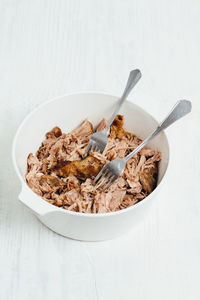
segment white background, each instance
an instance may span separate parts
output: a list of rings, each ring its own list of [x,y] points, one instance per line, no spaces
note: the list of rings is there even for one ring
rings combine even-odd
[[[200,199],[199,195],[200,177],[199,133],[200,121],[200,94],[199,90],[200,74],[200,0],[177,1],[89,0],[80,1],[48,0],[44,1],[10,0],[0,0],[0,161],[1,165],[0,194],[0,300],[40,300],[49,299],[90,300],[131,299],[144,300],[148,299],[195,300],[200,299],[199,277],[200,273]],[[98,243],[90,243],[75,241],[59,236],[43,226],[37,219],[18,202],[17,197],[20,190],[20,184],[13,170],[11,158],[11,144],[16,129],[25,116],[36,106],[46,100],[69,92],[94,90],[116,95],[120,95],[123,89],[129,72],[133,68],[140,68],[143,74],[142,79],[131,95],[131,99],[161,120],[177,100],[186,98],[193,102],[193,113],[167,130],[171,148],[171,163],[168,180],[152,208],[151,213],[139,226],[120,238],[110,241]]]

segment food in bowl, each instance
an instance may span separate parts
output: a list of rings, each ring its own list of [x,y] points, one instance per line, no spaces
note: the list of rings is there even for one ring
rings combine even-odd
[[[118,114],[110,128],[108,143],[103,153],[95,152],[91,153],[88,157],[83,158],[90,138],[93,132],[93,125],[86,119],[78,128],[67,134],[63,133],[59,127],[56,127],[46,134],[46,138],[34,156],[31,152],[27,159],[27,168],[26,181],[31,189],[49,203],[67,210],[83,213],[106,213],[124,209],[133,205],[147,197],[155,188],[157,183],[158,169],[158,163],[161,159],[161,152],[148,148],[144,148],[129,160],[127,164],[124,172],[107,190],[103,191],[93,184],[93,180],[104,165],[116,158],[122,158],[128,154],[140,144],[142,140],[132,133],[128,132],[123,128],[124,122],[124,117]],[[106,121],[104,118],[100,123],[96,130],[99,131],[106,127]]]

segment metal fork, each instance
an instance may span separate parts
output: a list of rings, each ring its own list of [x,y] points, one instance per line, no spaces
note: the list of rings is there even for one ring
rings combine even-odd
[[[163,130],[170,126],[173,123],[187,114],[191,111],[192,105],[190,101],[184,100],[179,100],[175,105],[167,117],[160,124],[153,132],[150,136],[145,139],[138,147],[122,159],[116,159],[110,162],[102,168],[102,169],[98,174],[94,180],[94,182],[99,186],[97,187],[102,187],[103,190],[108,188],[118,177],[122,175],[126,166],[127,161],[131,158],[156,136]]]
[[[140,70],[136,69],[137,70],[133,70],[130,72],[126,87],[122,95],[117,104],[116,108],[109,121],[107,125],[102,131],[93,133],[88,144],[84,157],[86,157],[90,152],[99,151],[100,151],[101,154],[104,150],[108,141],[107,133],[110,126],[115,118],[115,117],[119,111],[122,105],[133,88],[142,76]]]

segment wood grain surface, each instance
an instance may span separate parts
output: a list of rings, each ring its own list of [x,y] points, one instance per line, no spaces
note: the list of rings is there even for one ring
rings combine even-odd
[[[200,54],[200,0],[161,1],[135,0],[83,0],[46,0],[42,1],[10,0],[0,0],[0,136],[1,140],[0,163],[0,299],[5,300],[55,300],[112,300],[150,300],[196,300],[200,299],[199,279],[200,275],[200,207],[199,187],[200,183],[200,132],[200,94],[199,90]],[[59,236],[45,227],[24,207],[18,201],[20,183],[14,172],[11,159],[11,150],[13,137],[19,124],[30,111],[45,100],[67,93],[78,91],[101,91],[116,95],[121,94],[129,72],[133,68],[140,68],[144,76],[130,97],[133,101],[161,120],[178,99],[190,99],[193,104],[193,110],[191,114],[167,130],[171,148],[170,167],[167,180],[150,213],[139,226],[120,238],[110,241],[98,243],[90,243],[75,241]]]

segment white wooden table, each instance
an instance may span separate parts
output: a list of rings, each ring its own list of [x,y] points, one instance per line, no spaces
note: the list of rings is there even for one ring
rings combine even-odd
[[[59,0],[34,1],[18,0],[0,0],[0,133],[1,141],[0,164],[1,169],[0,186],[0,300],[42,300],[46,299],[93,300],[130,300],[134,299],[141,300],[151,299],[158,300],[200,300],[199,278],[200,274],[200,199],[199,195],[200,177],[200,157],[199,153],[200,141],[200,94],[199,89],[200,75],[200,4],[198,0],[151,1],[115,0],[106,1],[90,0],[79,1]],[[11,158],[11,146],[13,137],[17,127],[26,115],[36,106],[46,100],[59,95],[76,91],[102,91],[120,96],[130,69],[135,67],[142,69],[143,77],[131,97],[135,103],[140,105],[161,120],[176,101],[185,98],[193,101],[193,113],[172,127],[167,132],[171,146],[171,163],[168,180],[150,214],[138,227],[120,238],[110,241],[98,243],[88,243],[75,241],[59,236],[43,226],[39,221],[18,202],[17,197],[20,190],[20,184],[13,170]]]

